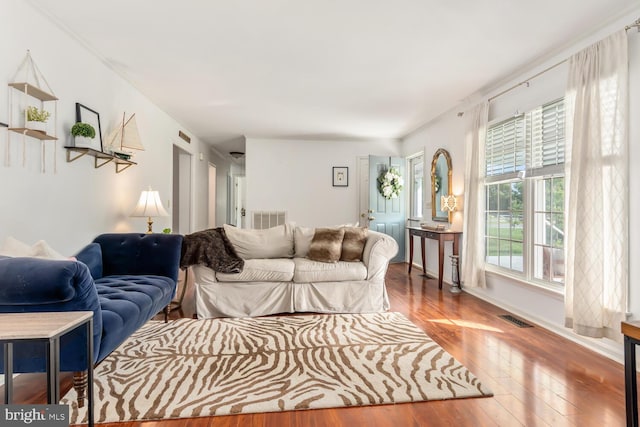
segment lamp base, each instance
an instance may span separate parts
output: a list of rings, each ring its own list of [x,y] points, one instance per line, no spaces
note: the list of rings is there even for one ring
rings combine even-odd
[[[450,287],[450,292],[453,294],[457,294],[461,293],[461,289],[458,285],[454,285]]]
[[[147,220],[148,227],[147,234],[149,234],[153,233],[152,228],[152,226],[153,222],[151,217],[148,217],[148,222]]]

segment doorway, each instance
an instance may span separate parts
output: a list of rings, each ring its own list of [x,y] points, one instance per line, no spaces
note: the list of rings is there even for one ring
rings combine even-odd
[[[216,177],[217,170],[215,165],[209,162],[208,175],[208,228],[216,228]]]
[[[400,191],[398,198],[387,199],[383,197],[378,189],[378,178],[382,172],[394,167],[403,177],[405,173],[405,162],[403,158],[395,157],[382,157],[371,156],[358,158],[359,192],[358,199],[360,218],[360,225],[388,235],[394,238],[398,244],[399,248],[398,254],[390,261],[395,262],[405,262],[405,228],[406,224],[405,205],[405,191]]]
[[[192,229],[192,155],[188,152],[175,145],[173,147],[173,195],[172,218],[172,229],[173,233],[184,234],[190,234]]]

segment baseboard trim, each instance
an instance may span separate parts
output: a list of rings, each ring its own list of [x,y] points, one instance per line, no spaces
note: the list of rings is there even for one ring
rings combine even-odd
[[[463,287],[463,291],[478,298],[510,312],[534,324],[571,341],[597,353],[623,365],[624,365],[624,354],[622,345],[608,339],[594,339],[577,335],[568,329],[549,322],[536,316],[532,316],[515,307],[490,297],[476,289]]]

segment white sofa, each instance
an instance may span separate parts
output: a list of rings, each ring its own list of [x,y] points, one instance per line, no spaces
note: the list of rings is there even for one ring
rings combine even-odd
[[[399,250],[395,240],[387,235],[368,230],[360,262],[320,262],[306,258],[315,232],[312,228],[297,227],[288,224],[266,230],[245,230],[225,225],[226,235],[245,262],[242,272],[234,274],[217,272],[203,265],[193,265],[197,318],[228,317],[249,317],[280,313],[303,312],[344,313],[382,312],[390,309],[385,284],[385,276],[389,262]]]

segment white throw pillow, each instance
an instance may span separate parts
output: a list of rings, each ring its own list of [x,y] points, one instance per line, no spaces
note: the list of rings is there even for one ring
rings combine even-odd
[[[315,232],[315,228],[303,227],[297,226],[294,231],[294,235],[295,255],[296,258],[303,258],[307,256],[313,237]]]
[[[58,260],[68,260],[69,258],[59,253],[50,247],[44,240],[40,240],[33,245],[31,249],[32,249],[32,254],[31,256],[39,258]]]
[[[11,257],[31,257],[32,250],[30,246],[10,236],[5,239],[1,248],[0,249],[0,255]]]
[[[53,249],[43,240],[38,241],[32,247],[12,237],[5,238],[5,240],[0,251],[0,255],[15,257],[32,257],[57,260],[67,260],[69,258],[62,255]]]
[[[259,230],[253,229],[242,229],[226,224],[223,226],[227,236],[233,245],[239,256],[244,259],[254,259],[261,258],[265,259],[274,258],[290,258],[293,256],[294,238],[293,228],[289,223],[268,229]]]

